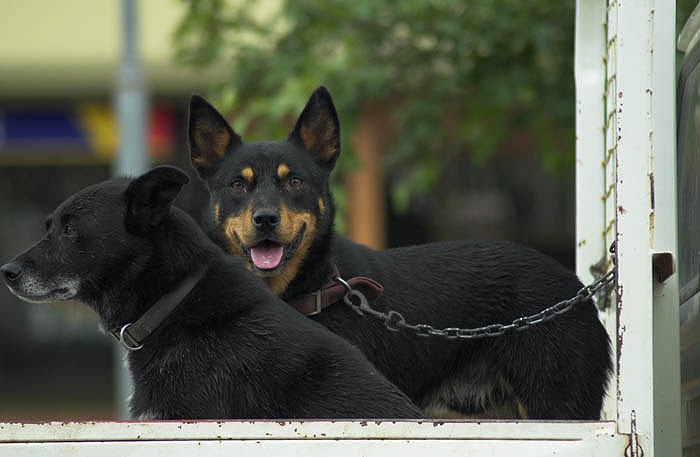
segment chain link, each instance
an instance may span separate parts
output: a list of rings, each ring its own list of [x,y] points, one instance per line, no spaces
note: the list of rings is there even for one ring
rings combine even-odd
[[[591,298],[601,289],[614,281],[616,272],[614,267],[591,284],[581,288],[575,296],[557,303],[534,314],[518,318],[507,324],[497,323],[474,328],[461,328],[451,327],[439,329],[427,324],[410,324],[400,312],[391,309],[386,313],[371,308],[365,296],[359,291],[354,289],[339,276],[334,279],[346,288],[346,292],[343,301],[361,316],[368,315],[382,321],[387,329],[394,332],[404,330],[410,331],[421,337],[430,337],[434,336],[454,340],[459,339],[466,340],[500,336],[512,331],[523,331],[531,327],[550,320],[569,311],[575,305]]]

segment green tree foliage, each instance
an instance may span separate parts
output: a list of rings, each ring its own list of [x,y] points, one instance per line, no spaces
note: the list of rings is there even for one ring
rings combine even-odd
[[[399,209],[407,207],[411,193],[426,191],[455,155],[468,153],[477,162],[483,162],[515,138],[529,137],[533,152],[552,173],[571,168],[574,156],[574,86],[573,75],[574,1],[528,0],[456,0],[285,0],[257,2],[227,2],[220,0],[189,0],[189,9],[175,36],[180,60],[198,66],[223,66],[230,71],[230,79],[212,91],[217,105],[232,114],[233,126],[247,138],[283,138],[313,88],[322,84],[330,88],[341,118],[344,152],[341,167],[352,166],[352,135],[359,111],[367,104],[387,107],[398,131],[383,158],[394,174],[392,197]]]

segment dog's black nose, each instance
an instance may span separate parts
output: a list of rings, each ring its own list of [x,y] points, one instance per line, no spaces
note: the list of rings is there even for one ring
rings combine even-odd
[[[263,208],[255,211],[252,217],[252,221],[254,226],[259,229],[271,229],[279,225],[280,221],[280,217],[279,213],[275,210],[270,208]]]
[[[8,282],[12,282],[16,280],[20,277],[22,273],[22,269],[20,265],[11,261],[10,263],[0,266],[0,270]]]

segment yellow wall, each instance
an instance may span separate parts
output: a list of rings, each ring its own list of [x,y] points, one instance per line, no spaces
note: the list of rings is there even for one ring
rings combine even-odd
[[[113,91],[116,72],[121,55],[122,25],[121,0],[0,0],[0,97],[19,98],[109,93]],[[172,62],[172,34],[185,9],[184,3],[177,0],[139,0],[138,4],[139,36],[141,54],[150,91],[158,93],[180,93],[205,88],[217,72],[195,75],[193,71],[179,67]]]

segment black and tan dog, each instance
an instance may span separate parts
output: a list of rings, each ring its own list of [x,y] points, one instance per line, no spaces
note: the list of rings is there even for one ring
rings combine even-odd
[[[375,251],[356,244],[333,232],[334,205],[329,189],[329,176],[340,153],[339,121],[328,91],[322,87],[314,91],[287,140],[245,143],[209,103],[195,95],[190,103],[189,136],[192,164],[211,192],[207,226],[212,238],[234,255],[243,257],[247,267],[266,282],[270,289],[292,304],[323,288],[337,271],[342,278],[367,277],[384,286],[384,292],[372,306],[383,312],[397,310],[411,323],[424,323],[439,327],[473,327],[510,322],[574,295],[583,286],[571,272],[541,253],[512,243],[495,241],[463,241]],[[470,342],[418,337],[406,332],[390,333],[380,321],[361,317],[349,307],[339,303],[313,315],[313,319],[355,344],[388,377],[432,417],[482,417],[560,419],[598,419],[611,366],[609,340],[590,299],[553,320],[521,332]]]
[[[0,268],[11,291],[25,300],[42,302],[72,299],[83,301],[97,312],[102,328],[122,337],[126,345],[139,349],[129,353],[128,360],[135,387],[130,406],[134,416],[140,419],[252,418],[414,418],[422,414],[401,391],[379,374],[361,352],[325,328],[293,311],[246,269],[240,260],[227,255],[206,237],[194,221],[183,212],[170,206],[188,177],[175,167],[159,167],[133,180],[122,177],[89,187],[66,200],[46,219],[46,234],[37,244]]]

